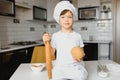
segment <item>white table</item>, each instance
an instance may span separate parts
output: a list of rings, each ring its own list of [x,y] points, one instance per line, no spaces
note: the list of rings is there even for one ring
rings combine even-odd
[[[11,77],[10,80],[48,80],[47,73],[47,71],[45,70],[39,73],[36,73],[31,70],[30,65],[31,64],[27,63],[25,64],[21,64]],[[97,69],[98,61],[85,61],[86,68],[89,74],[88,76],[88,80],[120,80],[120,76],[119,78],[120,74],[120,72],[115,72],[117,73],[113,72],[112,73],[110,72],[109,71],[109,76],[105,78],[103,78],[99,77],[97,73]],[[110,60],[107,61],[103,62],[106,64],[111,63],[116,63]]]

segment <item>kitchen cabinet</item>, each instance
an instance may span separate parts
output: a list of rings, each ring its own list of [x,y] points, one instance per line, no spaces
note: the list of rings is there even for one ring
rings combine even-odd
[[[100,6],[100,0],[78,0],[78,5],[79,9],[81,7],[91,7],[96,6]]]
[[[3,16],[10,16],[14,17],[15,15],[15,1],[13,0],[1,0],[0,3],[0,15]]]
[[[35,6],[33,6],[32,9],[28,9],[22,8],[21,9],[17,7],[16,6],[17,11],[16,9],[17,12],[16,13],[16,18],[23,20],[37,20],[46,21],[47,19],[47,10],[44,8],[39,7]],[[17,9],[17,8],[18,8],[19,9]]]
[[[16,5],[16,18],[23,20],[45,20],[47,18],[47,10],[45,9],[46,7],[46,3],[47,5],[46,0],[31,0],[33,1],[29,0],[31,1],[27,0],[24,0],[20,1],[18,0],[18,2],[16,0],[16,3],[20,3],[24,3],[24,7],[23,5]],[[45,14],[44,12],[45,10]],[[44,17],[45,19],[43,19]],[[27,2],[24,2],[25,1]],[[36,11],[38,12],[35,12]],[[40,15],[41,14],[43,15]]]
[[[99,57],[98,58],[99,60],[103,59],[108,60],[110,57],[110,43],[99,43],[98,48],[98,53]]]
[[[98,60],[98,43],[84,43],[85,46],[84,47],[85,56],[83,60],[85,61]]]
[[[47,8],[47,0],[33,0],[34,2],[34,4],[32,5],[44,8]]]
[[[15,5],[20,7],[27,8],[32,8],[34,2],[33,1],[35,0],[15,0]]]
[[[0,73],[1,71],[0,76],[0,80],[9,80],[9,79],[12,75],[14,72],[18,67],[21,63],[30,63],[31,59],[31,56],[33,51],[33,47],[28,47],[30,48],[25,48],[12,51],[5,52],[0,54]]]
[[[20,7],[27,8],[32,8],[33,4],[35,6],[46,8],[46,2],[47,4],[46,0],[15,0],[15,5]]]
[[[54,9],[56,5],[60,0],[47,0],[47,21],[50,22],[55,22],[54,18],[53,17]],[[72,3],[77,9],[78,5],[78,1],[80,0],[72,0]]]

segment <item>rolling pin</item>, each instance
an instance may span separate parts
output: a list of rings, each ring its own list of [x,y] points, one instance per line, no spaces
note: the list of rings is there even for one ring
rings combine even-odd
[[[51,49],[50,44],[50,43],[51,42],[47,41],[45,43],[45,48],[46,60],[46,67],[48,72],[48,76],[49,80],[53,79],[52,78],[52,63],[51,60],[52,62],[51,57],[51,52],[50,47]]]

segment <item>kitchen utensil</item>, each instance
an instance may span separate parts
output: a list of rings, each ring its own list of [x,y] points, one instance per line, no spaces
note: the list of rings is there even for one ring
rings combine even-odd
[[[45,47],[46,59],[46,67],[48,72],[48,76],[49,80],[52,79],[52,61],[51,63],[52,59],[51,61],[51,56],[50,43],[51,42],[47,41],[45,43]]]
[[[102,65],[99,61],[98,63],[97,70],[98,68],[97,72],[98,70],[98,76],[103,77],[107,77],[108,75],[108,71],[107,73],[108,70],[106,66],[107,65]]]

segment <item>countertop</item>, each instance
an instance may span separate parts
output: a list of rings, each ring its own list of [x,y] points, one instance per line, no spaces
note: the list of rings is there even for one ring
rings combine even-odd
[[[43,42],[41,42],[41,43],[29,45],[23,45],[25,46],[17,45],[10,45],[6,46],[9,48],[5,49],[0,50],[0,53],[2,53],[15,50],[27,48],[36,46],[41,45],[43,45]]]
[[[27,48],[39,45],[43,45],[43,42],[42,41],[37,44],[29,45],[22,46],[18,45],[10,45],[6,46],[9,48],[7,49],[0,49],[0,53],[8,52],[9,51],[16,50],[20,49]],[[112,42],[108,40],[91,40],[93,41],[87,40],[83,40],[84,43],[98,43],[99,44],[101,43],[108,44]]]
[[[21,64],[14,73],[11,77],[10,80],[48,80],[47,74],[47,70],[45,70],[41,72],[36,73],[31,70],[30,65],[29,63],[23,63],[25,64]],[[99,61],[85,61],[85,65],[87,66],[85,66],[88,72],[88,79],[86,80],[119,80],[120,72],[116,72],[118,73],[108,71],[108,73],[109,73],[107,77],[105,78],[98,76],[97,70],[98,62]],[[118,64],[115,62],[110,60],[106,60],[105,62],[104,60],[104,64]],[[54,66],[53,67],[54,69]]]
[[[99,43],[108,44],[112,42],[113,41],[107,40],[83,40],[84,43],[98,43],[101,44]]]

